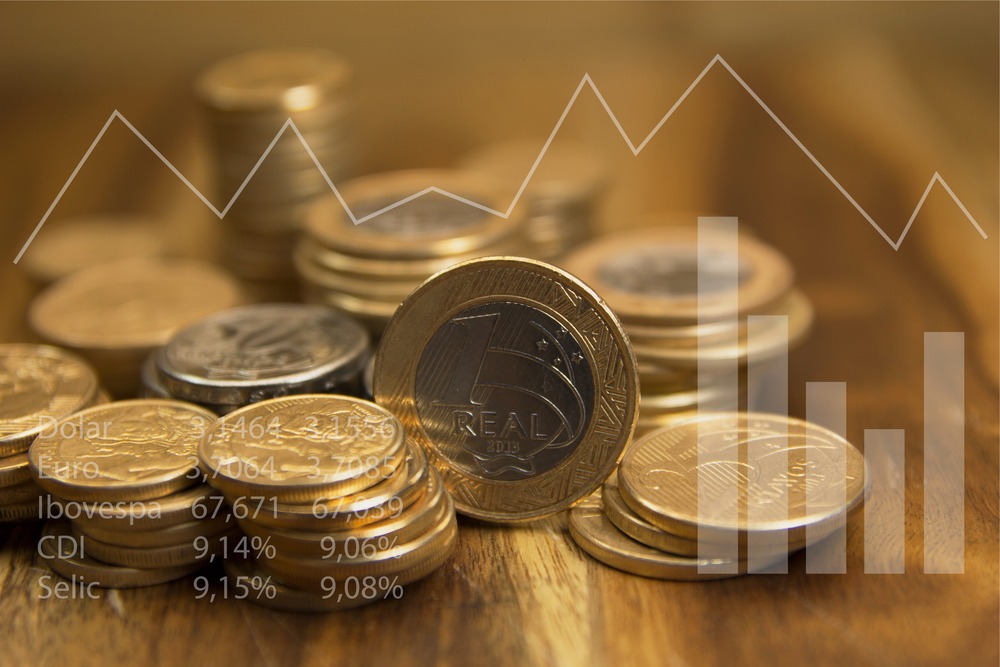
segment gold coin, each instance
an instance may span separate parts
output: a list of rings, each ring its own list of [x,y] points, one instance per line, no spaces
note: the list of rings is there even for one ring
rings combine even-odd
[[[125,502],[75,502],[68,505],[64,503],[63,514],[69,507],[73,513],[67,517],[77,525],[87,530],[93,527],[99,530],[150,530],[165,529],[177,524],[223,517],[231,518],[230,510],[222,495],[207,484],[198,484],[169,495],[145,501]]]
[[[271,609],[283,611],[321,613],[353,609],[385,599],[394,599],[398,593],[397,586],[402,585],[386,577],[380,578],[372,577],[367,581],[360,581],[345,594],[343,585],[338,592],[336,582],[324,582],[329,590],[304,591],[285,586],[263,570],[251,559],[230,558],[225,561],[224,566],[231,588],[242,594],[243,586],[247,592],[246,598],[255,604]],[[425,566],[426,572],[412,580],[425,576],[438,567],[429,568]]]
[[[251,521],[240,521],[240,528],[248,535],[272,543],[279,553],[295,558],[336,559],[348,554],[388,547],[407,542],[428,531],[442,512],[446,502],[447,493],[437,472],[431,468],[427,488],[421,498],[412,505],[400,511],[397,516],[362,526],[326,531],[305,531],[261,526]]]
[[[193,540],[184,544],[151,548],[126,547],[106,543],[94,538],[80,535],[78,527],[72,526],[73,531],[85,548],[86,553],[101,561],[109,564],[140,569],[154,569],[171,568],[210,563],[224,555],[242,535],[236,528],[211,536],[203,546]]]
[[[734,560],[724,558],[700,558],[671,554],[647,546],[631,538],[617,528],[604,513],[599,502],[591,501],[570,509],[569,520],[569,533],[580,548],[597,560],[612,567],[629,573],[652,578],[672,580],[710,580],[727,578],[747,573],[747,564],[738,562],[738,572],[732,572]],[[762,569],[769,563],[763,561],[753,566],[755,571]]]
[[[632,351],[625,332],[607,305],[583,283],[558,268],[524,258],[487,258],[461,263],[430,278],[400,306],[387,328],[376,356],[374,381],[375,399],[398,415],[410,435],[425,447],[433,464],[440,470],[461,514],[499,522],[531,520],[564,510],[596,489],[614,468],[633,431],[638,407],[638,383]]]
[[[186,522],[166,527],[146,530],[122,529],[110,529],[100,526],[86,525],[76,522],[73,526],[74,530],[80,534],[109,545],[136,548],[156,548],[177,546],[191,544],[196,537],[212,537],[229,529],[233,524],[228,521],[228,516],[220,516],[213,519]]]
[[[146,351],[166,343],[179,328],[220,310],[238,305],[242,299],[238,283],[214,266],[193,260],[148,258],[114,262],[78,272],[60,281],[42,293],[30,306],[29,320],[33,329],[45,339],[82,351],[136,350]]]
[[[42,537],[37,548],[48,566],[59,575],[77,582],[93,583],[102,588],[131,588],[157,585],[181,578],[199,569],[201,565],[197,564],[155,569],[142,569],[125,567],[108,564],[86,555],[87,538],[81,539],[73,533],[68,522],[50,521],[45,526]]]
[[[273,557],[265,556],[257,560],[261,568],[286,585],[302,589],[321,589],[324,581],[330,579],[342,581],[351,578],[375,577],[400,575],[421,567],[430,562],[440,563],[447,559],[457,543],[458,529],[453,503],[448,497],[446,506],[437,522],[427,533],[412,541],[354,559],[319,559],[291,558],[279,553]],[[401,580],[400,584],[410,583]]]
[[[31,501],[21,502],[4,505],[0,505],[0,522],[12,522],[30,520],[37,520],[45,518],[41,513],[38,501],[33,500]]]
[[[31,480],[31,475],[28,461],[28,457],[26,453],[20,453],[0,458],[0,488],[14,486]]]
[[[344,184],[340,191],[357,219],[378,214],[357,225],[347,215],[339,199],[329,195],[318,200],[307,216],[306,230],[309,236],[324,247],[348,255],[364,257],[424,260],[476,251],[506,240],[520,232],[524,219],[517,215],[506,217],[492,214],[436,192],[426,192],[415,198],[410,197],[432,186],[496,210],[502,208],[504,200],[491,180],[479,174],[454,170],[418,170],[386,173],[359,178]],[[407,198],[405,204],[395,204]]]
[[[0,348],[0,456],[7,457],[27,451],[34,438],[43,430],[63,418],[90,405],[96,398],[98,390],[97,378],[89,366],[78,357],[55,347],[24,344],[2,344]]]
[[[698,542],[673,535],[647,522],[632,511],[623,500],[618,487],[617,474],[612,474],[605,483],[602,489],[603,510],[613,525],[629,537],[645,545],[663,552],[690,557],[698,557]]]
[[[643,229],[617,233],[613,236],[596,239],[573,252],[562,264],[604,296],[615,311],[628,325],[692,325],[741,313],[757,313],[768,309],[791,290],[794,276],[793,270],[786,258],[774,249],[752,238],[739,236],[737,256],[732,256],[733,235],[720,230],[710,231],[678,226]],[[718,280],[736,270],[739,288],[735,291],[727,289],[729,280]],[[707,260],[708,266],[698,267],[699,253]]]
[[[396,469],[405,459],[403,429],[391,413],[371,402],[347,396],[314,394],[271,399],[242,408],[219,419],[207,432],[199,449],[200,459],[209,473],[209,482],[229,497],[264,495],[285,503],[308,503],[317,498],[333,498],[358,492],[373,485]]]
[[[0,487],[0,505],[10,505],[28,502],[36,502],[46,494],[34,481],[30,480],[16,485],[4,487]]]
[[[163,228],[161,221],[135,216],[106,214],[98,216],[88,216],[50,222],[43,233],[34,241],[20,264],[32,278],[41,284],[48,285],[77,271],[114,261],[138,257],[161,257],[167,252],[167,243],[159,229]]]
[[[814,316],[811,304],[801,292],[793,291],[787,299],[787,328],[776,321],[768,321],[768,326],[759,328],[753,340],[742,339],[722,345],[697,345],[693,347],[653,347],[634,344],[635,353],[645,361],[685,368],[709,369],[718,364],[728,364],[735,359],[745,364],[748,359],[758,363],[769,360],[801,341],[809,332]]]
[[[329,51],[318,49],[291,48],[255,51],[234,56],[216,63],[197,80],[196,89],[203,102],[213,108],[229,112],[296,112],[314,109],[342,90],[349,81],[351,73],[345,62]]]
[[[74,501],[140,501],[163,497],[197,483],[202,476],[197,467],[197,444],[216,416],[203,408],[178,401],[155,399],[139,399],[112,403],[87,409],[62,420],[36,438],[29,452],[32,473],[42,487],[58,497]]]
[[[807,526],[812,526],[810,537],[823,533],[825,527],[839,526],[849,511],[862,502],[868,481],[867,464],[860,452],[840,436],[817,425],[789,417],[757,413],[714,413],[677,421],[634,442],[621,462],[618,475],[621,495],[630,508],[642,518],[668,532],[688,539],[726,543],[734,533],[753,532],[764,541],[772,534],[776,543],[804,543]],[[701,498],[720,500],[699,509],[699,483],[709,486],[701,490]],[[845,478],[838,483],[834,478],[837,469],[845,469]],[[736,508],[724,500],[738,494]]]
[[[323,531],[359,528],[376,522],[397,517],[408,507],[421,498],[425,492],[425,482],[430,470],[423,448],[407,440],[407,460],[386,479],[368,488],[353,494],[332,499],[318,498],[311,503],[291,504],[272,501],[262,504],[246,499],[241,499],[233,503],[234,512],[237,517],[263,526],[311,531]]]

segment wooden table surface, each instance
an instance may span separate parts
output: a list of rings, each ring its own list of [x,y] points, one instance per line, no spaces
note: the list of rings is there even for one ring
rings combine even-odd
[[[633,157],[593,96],[584,95],[564,131],[601,149],[616,179],[605,209],[605,231],[637,226],[657,211],[691,219],[698,214],[733,215],[788,255],[817,311],[815,330],[790,359],[789,412],[804,417],[806,381],[848,382],[848,438],[861,446],[865,428],[905,429],[906,574],[864,574],[862,521],[849,525],[847,575],[806,575],[803,554],[792,556],[788,575],[760,575],[709,583],[664,582],[623,574],[591,560],[568,539],[564,515],[521,528],[461,521],[459,550],[445,566],[397,600],[335,615],[275,613],[242,601],[195,601],[191,578],[155,588],[102,592],[101,600],[38,600],[45,565],[35,551],[39,525],[4,526],[0,538],[0,665],[243,665],[410,664],[709,665],[751,664],[996,665],[1000,659],[998,560],[998,154],[998,6],[985,3],[955,6],[794,5],[791,10],[722,5],[304,5],[227,4],[202,7],[170,3],[143,8],[133,5],[60,6],[56,12],[24,5],[0,5],[0,26],[17,28],[0,45],[0,61],[20,65],[0,74],[0,341],[30,340],[23,314],[35,290],[10,262],[110,113],[117,108],[199,187],[211,188],[189,84],[192,73],[217,56],[264,44],[332,44],[357,64],[362,169],[444,165],[480,141],[548,133],[584,71],[590,71],[634,142],[645,136],[716,52],[725,58],[895,240],[936,169],[990,236],[983,240],[941,186],[934,187],[898,251],[890,246],[730,75],[715,67],[640,156]],[[923,575],[923,332],[965,331],[965,574]],[[52,217],[106,210],[141,210],[168,219],[178,252],[209,257],[218,221],[120,123],[112,127]]]

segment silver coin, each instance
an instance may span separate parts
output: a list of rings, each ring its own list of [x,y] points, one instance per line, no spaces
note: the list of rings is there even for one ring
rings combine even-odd
[[[370,355],[369,337],[365,329],[352,318],[322,306],[297,304],[262,304],[226,310],[204,319],[182,330],[157,353],[157,367],[162,384],[173,396],[194,402],[227,405],[241,405],[290,394],[327,392],[341,384],[356,379]]]

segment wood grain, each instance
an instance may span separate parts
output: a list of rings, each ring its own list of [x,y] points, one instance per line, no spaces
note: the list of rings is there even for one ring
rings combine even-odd
[[[631,227],[657,211],[734,215],[789,256],[818,313],[815,330],[790,359],[790,412],[805,415],[805,381],[848,382],[848,438],[861,445],[866,428],[906,429],[906,575],[864,575],[862,522],[848,528],[848,574],[806,575],[803,554],[792,556],[789,575],[760,575],[704,584],[654,581],[617,572],[590,559],[570,542],[562,516],[510,529],[462,519],[458,552],[440,571],[406,590],[403,600],[325,616],[276,613],[234,599],[210,604],[195,600],[191,578],[156,588],[102,593],[101,601],[37,600],[46,566],[34,551],[40,529],[32,524],[2,528],[0,555],[0,665],[264,665],[388,664],[703,665],[774,664],[944,665],[996,665],[1000,657],[998,593],[998,248],[996,35],[998,7],[985,3],[960,10],[925,5],[901,20],[887,7],[803,6],[793,19],[734,8],[724,20],[714,13],[719,4],[677,6],[518,6],[508,14],[498,6],[297,6],[298,22],[285,9],[260,4],[230,32],[238,6],[188,7],[69,7],[59,19],[22,5],[4,7],[8,20],[25,28],[0,53],[26,61],[20,75],[5,74],[0,99],[0,250],[0,341],[30,340],[23,318],[34,289],[9,262],[113,108],[119,108],[200,187],[210,187],[187,81],[203,62],[243,47],[295,41],[293,28],[310,22],[304,41],[325,44],[330,33],[359,65],[359,115],[366,170],[445,164],[480,141],[548,132],[583,71],[591,71],[633,139],[643,136],[714,54],[727,47],[726,58],[895,238],[933,171],[939,168],[991,236],[983,242],[942,192],[933,193],[898,253],[890,248],[733,81],[712,73],[638,159],[631,156],[597,103],[588,98],[567,122],[567,133],[597,145],[618,177],[606,206],[605,230]],[[966,567],[963,575],[923,575],[922,345],[924,331],[966,331]],[[59,207],[57,217],[87,211],[136,208],[169,219],[181,253],[211,255],[214,217],[122,127],[111,130]],[[842,58],[844,34],[863,18],[893,55],[865,78],[857,58]],[[148,45],[125,41],[115,30],[125,25],[149,29]],[[192,26],[184,50],[153,29],[159,22],[165,34]],[[927,102],[937,95],[957,95],[964,109]],[[74,36],[74,22],[94,27],[87,40]],[[27,75],[52,76],[50,88]],[[375,46],[371,25],[384,26]]]

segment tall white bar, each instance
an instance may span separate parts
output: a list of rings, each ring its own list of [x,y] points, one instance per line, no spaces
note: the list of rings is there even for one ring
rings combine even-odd
[[[717,338],[712,343],[712,347],[738,345],[738,306],[737,295],[739,287],[738,240],[738,219],[734,217],[698,217],[698,282],[699,324],[720,320],[703,317],[702,303],[711,302],[717,304],[721,294],[731,294],[733,301],[727,329],[732,332],[729,339]],[[712,459],[699,447],[698,507],[699,519],[722,520],[735,523],[738,519],[739,478],[737,466],[722,467],[705,465]],[[699,391],[712,391],[726,397],[717,409],[735,412],[739,410],[739,365],[737,359],[721,364],[713,361],[710,373],[701,364],[702,345],[699,340],[699,357],[698,380]],[[712,565],[706,570],[719,573],[738,573],[739,540],[736,532],[724,539],[714,535],[710,545],[699,533],[699,553],[712,553],[731,560],[731,564],[726,566]],[[711,433],[702,433],[699,426],[699,443]],[[731,261],[719,261],[721,257],[732,257]],[[719,475],[726,476],[719,485]]]
[[[747,403],[755,409],[759,407],[772,413],[787,417],[788,411],[788,317],[783,315],[769,316],[748,316],[747,343],[749,352],[747,362]],[[776,535],[762,536],[758,533],[749,533],[747,539],[747,558],[749,571],[765,573],[788,573],[787,533],[781,532]],[[757,523],[776,514],[788,518],[788,495],[774,496],[769,488],[750,484],[747,490],[748,523]],[[748,459],[756,459],[765,455],[781,470],[788,470],[787,430],[781,448],[774,451],[773,443],[755,442],[748,446]],[[762,344],[770,351],[766,359],[755,359],[753,350]],[[767,503],[760,503],[756,499],[765,495],[771,500]],[[781,553],[773,557],[776,550]],[[775,339],[781,340],[777,345]]]
[[[924,332],[924,542],[923,571],[929,574],[964,574],[964,527],[965,403],[964,392],[964,332]]]
[[[829,534],[824,536],[830,527],[806,527],[806,572],[810,574],[846,574],[846,517],[842,516],[836,523]],[[847,415],[847,382],[808,382],[806,386],[806,415],[807,421],[830,430],[846,439]],[[818,509],[817,505],[828,503],[830,497],[837,497],[846,502],[846,450],[839,454],[833,453],[827,457],[835,462],[835,467],[830,470],[830,478],[811,483],[810,475],[815,474],[811,468],[807,468],[806,504],[807,512]],[[830,491],[823,491],[825,502],[816,497],[820,482]],[[816,458],[810,453],[806,453],[809,459]]]
[[[865,454],[871,477],[871,487],[864,511],[865,522],[864,531],[865,546],[864,555],[866,574],[903,574],[905,570],[905,438],[903,430],[874,430],[865,430]]]

